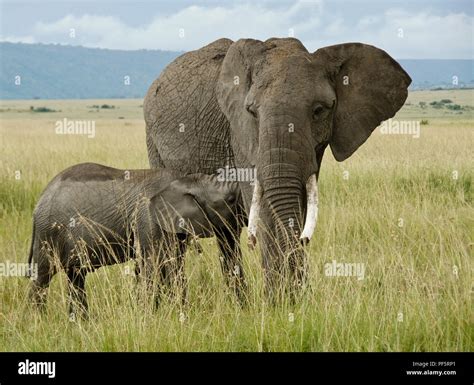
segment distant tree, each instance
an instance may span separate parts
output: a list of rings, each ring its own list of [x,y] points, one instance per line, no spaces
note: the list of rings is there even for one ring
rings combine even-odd
[[[38,107],[30,106],[30,111],[33,112],[38,113],[55,112],[59,112],[59,111],[52,109],[51,109],[47,107]]]
[[[434,102],[430,102],[430,105],[434,108],[439,109],[444,107],[444,104],[440,102],[436,101],[432,101]]]
[[[446,108],[448,108],[448,109],[457,111],[462,110],[462,107],[460,105],[456,104],[449,104],[451,105],[447,105]]]

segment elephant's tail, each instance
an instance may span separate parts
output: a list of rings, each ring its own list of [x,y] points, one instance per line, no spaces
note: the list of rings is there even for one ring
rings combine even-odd
[[[31,241],[29,254],[28,261],[28,267],[26,275],[27,278],[29,278],[33,275],[31,273],[32,271],[32,264],[34,252],[34,247],[36,235],[36,225],[34,220],[33,222],[32,238]]]

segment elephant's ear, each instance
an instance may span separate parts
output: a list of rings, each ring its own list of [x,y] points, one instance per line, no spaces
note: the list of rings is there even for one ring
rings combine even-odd
[[[154,221],[164,230],[170,233],[181,234],[196,232],[200,232],[203,227],[207,226],[207,221],[204,212],[195,199],[192,193],[193,190],[186,178],[182,178],[173,181],[158,194],[153,197],[150,201],[150,211]]]
[[[244,113],[244,106],[245,98],[251,86],[251,74],[253,65],[256,60],[260,58],[262,53],[267,49],[264,42],[252,39],[240,39],[230,46],[223,61],[219,77],[216,86],[216,95],[220,106],[225,115],[231,122],[239,118],[239,114]]]
[[[348,43],[321,48],[313,54],[316,59],[325,63],[329,75],[334,83],[337,96],[337,104],[333,124],[333,131],[330,144],[333,154],[338,161],[343,161],[355,152],[359,146],[363,144],[373,131],[381,122],[390,118],[401,108],[406,100],[411,79],[398,63],[384,51],[375,47],[359,43]]]
[[[239,130],[241,134],[233,136],[234,146],[237,145],[241,150],[241,154],[246,154],[247,158],[251,158],[256,152],[258,143],[257,132],[251,129],[256,124],[253,120],[253,118],[245,109],[246,98],[252,84],[252,72],[256,61],[262,57],[262,53],[267,49],[265,43],[258,40],[250,39],[241,39],[232,44],[229,48],[223,61],[215,89],[217,100],[221,110],[229,121],[232,130]]]

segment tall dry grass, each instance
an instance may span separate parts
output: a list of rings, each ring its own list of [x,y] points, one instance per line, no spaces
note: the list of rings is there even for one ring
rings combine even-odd
[[[88,276],[87,285],[91,318],[88,322],[68,323],[66,278],[62,272],[55,277],[50,288],[46,313],[40,316],[27,306],[28,279],[18,277],[0,277],[0,350],[52,351],[210,351],[467,351],[473,348],[472,333],[472,172],[473,124],[472,113],[450,114],[407,106],[396,119],[428,119],[429,123],[422,126],[419,140],[406,135],[382,135],[376,131],[356,154],[343,163],[337,163],[327,151],[320,176],[320,209],[317,230],[309,246],[310,288],[296,305],[286,302],[277,307],[267,306],[262,295],[263,280],[259,254],[248,250],[243,234],[244,267],[249,287],[250,305],[242,310],[225,287],[219,264],[217,248],[213,239],[201,240],[204,252],[201,256],[192,247],[185,258],[189,287],[189,306],[184,313],[176,303],[164,303],[157,312],[136,301],[133,263],[103,268]],[[0,190],[0,262],[26,262],[31,234],[32,211],[39,194],[53,176],[66,167],[79,162],[92,161],[120,168],[147,168],[144,126],[138,101],[119,101],[120,109],[95,114],[87,110],[88,101],[49,102],[43,104],[62,111],[39,116],[28,112],[12,112],[34,102],[10,102],[0,122],[1,169]],[[93,140],[81,136],[55,135],[54,123],[65,116],[96,119],[96,135]],[[325,276],[325,264],[333,261],[365,263],[365,278]],[[437,100],[438,94],[415,94],[415,100]]]

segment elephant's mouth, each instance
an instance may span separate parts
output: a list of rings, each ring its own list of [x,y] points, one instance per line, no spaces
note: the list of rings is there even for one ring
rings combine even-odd
[[[308,177],[305,187],[306,187],[306,198],[307,204],[305,221],[303,229],[299,238],[304,246],[309,242],[314,232],[317,222],[319,198],[318,197],[318,190],[316,174],[314,173]],[[263,190],[257,178],[255,180],[251,204],[249,212],[248,223],[248,246],[252,249],[255,247],[257,239],[257,230],[261,207],[262,202]]]

